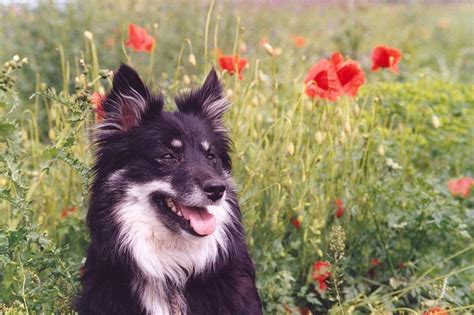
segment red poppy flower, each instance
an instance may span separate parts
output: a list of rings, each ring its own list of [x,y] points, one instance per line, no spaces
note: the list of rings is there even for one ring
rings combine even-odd
[[[332,63],[325,59],[322,59],[311,67],[304,81],[306,87],[304,92],[310,97],[317,97],[328,100],[333,101],[337,101],[341,93],[341,87],[338,79],[337,74]]]
[[[294,37],[293,35],[293,40],[295,47],[300,48],[304,47],[306,45],[307,41],[308,40],[304,37],[299,35],[295,35]]]
[[[342,199],[336,199],[336,203],[337,209],[335,214],[337,218],[339,218],[343,216],[345,210],[344,207]]]
[[[376,71],[380,68],[387,68],[395,73],[399,72],[397,65],[401,58],[401,53],[398,49],[390,47],[383,45],[379,45],[374,48],[372,52],[372,71]]]
[[[136,25],[130,22],[129,27],[129,36],[128,40],[126,44],[129,47],[133,48],[136,52],[144,51],[150,53],[155,45],[155,40],[152,36],[148,35],[147,31],[143,28]]]
[[[467,198],[469,196],[471,189],[474,185],[474,178],[470,177],[467,176],[462,178],[450,180],[448,183],[448,188],[452,195],[454,196],[458,196],[463,198]]]
[[[448,312],[440,307],[433,307],[424,312],[423,313],[422,315],[448,315]]]
[[[103,103],[105,99],[105,96],[97,92],[94,92],[91,96],[91,103],[96,106],[95,107],[96,118],[96,122],[101,122],[105,117],[105,111],[103,107]]]
[[[239,56],[225,55],[219,55],[218,58],[218,62],[222,70],[226,70],[230,75],[232,75],[237,72],[239,80],[242,80],[242,73],[244,69],[248,62],[245,58],[240,58]]]
[[[70,215],[71,215],[77,211],[77,207],[76,206],[72,206],[68,208],[64,208],[61,212],[61,219],[64,219]]]
[[[353,97],[357,94],[358,89],[365,83],[365,74],[357,62],[349,59],[345,61],[343,57],[340,53],[335,53],[331,56],[331,60],[335,67],[337,72],[337,76],[344,94]]]
[[[372,266],[376,266],[380,265],[380,260],[376,258],[371,258],[370,261],[370,265]]]
[[[294,217],[291,219],[291,223],[298,231],[301,227],[301,223],[300,220],[296,217]]]
[[[365,75],[359,64],[357,62],[350,60],[344,61],[342,54],[335,52],[329,60],[323,59],[318,62],[310,68],[304,82],[306,86],[305,93],[310,97],[317,97],[333,101],[337,101],[341,95],[355,96],[359,88],[365,81]]]
[[[331,265],[327,262],[323,261],[315,261],[313,265],[313,272],[312,276],[314,280],[314,281],[318,282],[319,286],[319,290],[322,292],[326,291],[328,287],[326,281],[330,278],[331,274],[329,270]]]

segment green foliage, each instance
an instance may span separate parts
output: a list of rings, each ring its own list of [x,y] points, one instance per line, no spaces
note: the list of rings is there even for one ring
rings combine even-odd
[[[474,198],[454,198],[447,190],[447,180],[474,174],[473,145],[474,91],[466,44],[470,35],[465,23],[472,9],[451,8],[379,6],[340,12],[335,8],[316,7],[292,15],[284,5],[270,12],[261,7],[250,12],[243,7],[218,2],[206,22],[208,5],[159,3],[153,11],[148,1],[122,1],[111,9],[110,1],[72,2],[61,6],[42,1],[37,7],[7,6],[3,34],[8,37],[0,52],[3,61],[17,53],[25,54],[32,65],[16,56],[5,64],[0,74],[0,184],[0,312],[71,312],[72,299],[79,289],[79,275],[88,240],[85,217],[92,162],[90,131],[95,121],[91,92],[103,92],[111,86],[110,71],[100,67],[116,68],[120,59],[132,61],[151,85],[160,85],[171,108],[171,95],[184,86],[200,84],[215,57],[212,48],[222,48],[226,54],[240,51],[251,62],[242,82],[226,73],[220,73],[233,106],[226,118],[234,141],[234,168],[249,246],[257,267],[258,285],[267,314],[291,314],[308,307],[313,313],[350,314],[419,312],[436,305],[460,314],[472,309]],[[369,69],[370,48],[383,41],[403,49],[400,76],[382,72],[367,74],[367,82],[355,99],[344,98],[336,103],[308,99],[302,92],[304,75],[312,62],[336,49],[359,60],[365,69]],[[153,56],[129,52],[121,45],[127,22],[137,22],[153,31],[158,43]],[[312,276],[314,261],[329,261],[331,268],[328,291],[320,291]],[[269,56],[257,43],[265,35],[275,49],[282,48],[282,55]],[[308,37],[306,47],[293,47],[291,39],[297,33]],[[336,198],[343,202],[343,216],[336,217]],[[198,61],[196,66],[187,61],[191,50]],[[402,24],[397,34],[390,32],[392,24]],[[12,9],[24,18],[13,18]],[[86,29],[92,32],[79,41]],[[338,20],[338,28],[327,28]],[[291,224],[297,219],[301,226]]]

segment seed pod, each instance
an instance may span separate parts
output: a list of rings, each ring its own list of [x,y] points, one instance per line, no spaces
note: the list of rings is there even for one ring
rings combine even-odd
[[[263,45],[264,48],[269,55],[272,56],[274,55],[274,51],[273,47],[268,43],[266,41]]]
[[[183,81],[185,85],[189,85],[191,84],[191,80],[189,76],[188,75],[184,75],[183,77]]]
[[[291,141],[287,146],[287,153],[290,157],[291,156],[294,154],[295,150],[294,144]]]
[[[381,144],[380,143],[377,149],[378,154],[383,157],[385,154],[384,146]]]
[[[54,129],[50,129],[48,132],[49,139],[53,141],[56,139],[56,133]]]
[[[342,130],[338,139],[339,144],[342,145],[344,144],[346,140],[346,136],[344,132]]]
[[[276,48],[275,47],[273,56],[280,56],[283,52],[282,48]]]
[[[432,123],[433,127],[437,129],[438,128],[441,126],[441,123],[438,117],[436,116],[438,115],[433,114],[432,117]]]
[[[196,66],[196,59],[194,55],[195,54],[190,53],[188,59],[189,63],[194,67]]]
[[[346,134],[350,134],[351,130],[350,122],[347,120],[346,122],[345,120],[344,129],[344,130]]]
[[[83,31],[85,32],[83,33],[86,38],[91,41],[93,40],[93,34],[89,31],[85,30],[87,31]]]
[[[324,136],[322,132],[318,130],[319,131],[316,131],[315,135],[315,139],[317,143],[318,144],[322,144],[323,140],[324,140]]]
[[[353,108],[354,115],[357,117],[360,115],[360,106],[359,108],[358,104],[355,104]]]
[[[257,96],[256,95],[252,97],[251,104],[256,107],[259,106],[259,101]]]

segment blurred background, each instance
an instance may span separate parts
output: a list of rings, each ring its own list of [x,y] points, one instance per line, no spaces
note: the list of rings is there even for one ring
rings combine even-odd
[[[370,50],[377,44],[389,42],[404,52],[405,75],[423,71],[434,73],[449,80],[472,82],[473,61],[472,36],[474,31],[471,1],[306,1],[216,1],[215,18],[219,20],[219,47],[227,47],[227,53],[233,47],[236,16],[241,17],[242,39],[250,56],[258,49],[260,39],[265,38],[274,46],[284,48],[293,47],[294,36],[302,36],[307,41],[297,53],[314,59],[329,55],[333,50],[342,51],[366,65],[370,63]],[[94,35],[101,64],[104,68],[115,69],[122,57],[121,41],[127,34],[128,23],[134,23],[148,29],[157,36],[156,69],[158,73],[172,71],[175,67],[181,45],[185,39],[191,40],[195,51],[203,51],[203,37],[208,7],[208,1],[131,1],[127,0],[109,1],[0,1],[2,43],[0,53],[2,61],[15,55],[28,56],[31,65],[21,74],[32,79],[38,72],[47,84],[60,83],[57,70],[60,65],[59,46],[64,50],[64,58],[71,62],[80,58],[83,45],[83,30],[90,30]],[[33,90],[34,79],[19,86],[20,91],[27,94]],[[155,32],[153,26],[156,22],[159,26]]]

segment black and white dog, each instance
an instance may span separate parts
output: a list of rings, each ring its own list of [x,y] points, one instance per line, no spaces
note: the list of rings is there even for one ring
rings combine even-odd
[[[105,118],[96,131],[97,152],[95,168],[96,176],[93,184],[87,220],[91,235],[91,244],[89,248],[82,278],[83,291],[77,301],[77,310],[82,314],[262,314],[261,305],[255,282],[255,270],[245,243],[240,212],[232,179],[229,152],[230,141],[221,118],[229,105],[215,71],[211,71],[201,88],[180,95],[175,99],[179,111],[169,113],[163,110],[164,101],[162,95],[153,95],[132,68],[123,64],[114,77],[112,90],[103,103]]]

